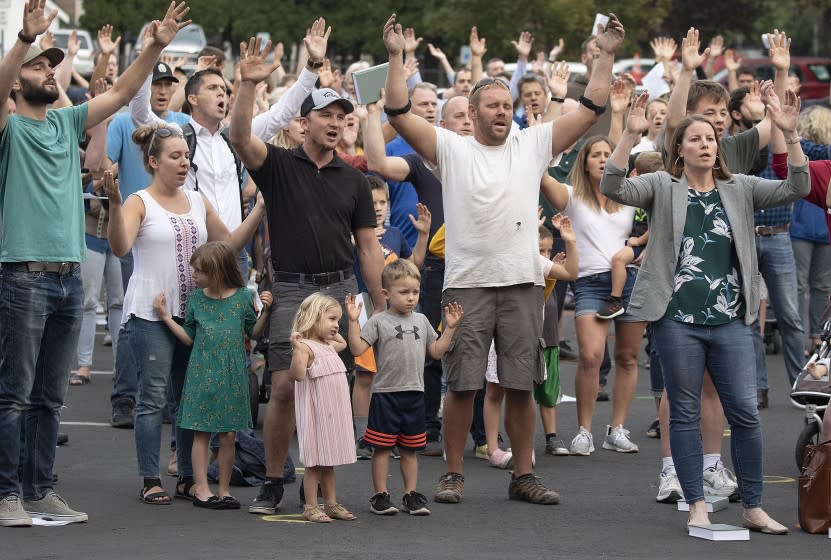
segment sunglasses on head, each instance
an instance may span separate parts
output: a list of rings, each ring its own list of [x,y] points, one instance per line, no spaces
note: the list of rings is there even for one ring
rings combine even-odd
[[[494,85],[498,85],[507,90],[509,90],[509,86],[502,80],[497,78],[492,78],[488,77],[480,80],[471,90],[470,97],[473,97],[476,92],[481,89]]]
[[[178,137],[183,138],[183,134],[180,132],[168,127],[160,127],[155,129],[152,137],[150,142],[148,146],[148,153],[152,152],[156,138],[161,138]]]

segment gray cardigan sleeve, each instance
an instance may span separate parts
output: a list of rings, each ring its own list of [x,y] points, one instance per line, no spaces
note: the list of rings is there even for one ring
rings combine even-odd
[[[749,176],[745,177],[752,187],[752,194],[754,209],[765,209],[780,206],[794,201],[810,194],[810,177],[807,158],[803,164],[794,166],[788,162],[788,178],[782,181],[765,179]]]
[[[640,208],[647,208],[651,206],[655,191],[660,185],[665,176],[669,178],[665,172],[657,172],[631,178],[625,178],[626,170],[616,166],[611,160],[607,160],[600,186],[601,192],[609,198],[619,203]]]

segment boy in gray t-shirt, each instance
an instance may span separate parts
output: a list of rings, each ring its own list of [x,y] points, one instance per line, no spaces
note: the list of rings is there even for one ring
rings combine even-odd
[[[414,311],[419,299],[420,273],[412,262],[399,259],[385,266],[382,275],[382,291],[389,303],[389,310],[371,316],[362,329],[359,324],[360,306],[351,293],[344,301],[349,320],[348,342],[352,353],[358,357],[373,346],[377,367],[373,382],[368,421],[364,439],[367,444],[374,448],[372,473],[375,493],[370,500],[372,512],[381,515],[391,515],[400,511],[392,505],[387,485],[391,449],[397,446],[400,453],[400,467],[405,489],[402,505],[404,511],[414,515],[429,515],[426,496],[416,491],[417,477],[417,452],[426,446],[423,369],[426,354],[437,361],[448,351],[455,330],[464,312],[459,304],[451,303],[444,307],[444,329],[440,338],[425,316]]]

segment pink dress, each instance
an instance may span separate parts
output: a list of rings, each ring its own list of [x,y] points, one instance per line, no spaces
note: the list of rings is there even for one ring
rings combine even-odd
[[[306,339],[301,340],[314,352],[314,359],[304,380],[295,383],[295,401],[296,423],[300,452],[300,460],[305,467],[342,465],[356,462],[356,451],[352,425],[352,411],[345,365],[331,345]]]

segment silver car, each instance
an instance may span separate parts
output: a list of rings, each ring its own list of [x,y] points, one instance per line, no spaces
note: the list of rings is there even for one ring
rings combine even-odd
[[[174,39],[163,51],[162,55],[171,55],[175,59],[184,58],[185,62],[182,67],[186,72],[190,72],[195,69],[198,59],[198,54],[203,48],[207,46],[207,40],[203,29],[200,25],[192,23],[178,32]],[[135,46],[133,58],[137,57],[141,50],[141,39],[144,35],[145,30],[148,24],[144,24],[140,32]]]
[[[79,50],[74,60],[73,65],[74,69],[81,75],[88,77],[93,73],[94,67],[94,52],[95,48],[90,33],[85,30],[76,30],[78,40],[80,44]],[[72,30],[70,29],[57,29],[52,31],[55,43],[55,47],[59,48],[66,53],[68,40]]]

